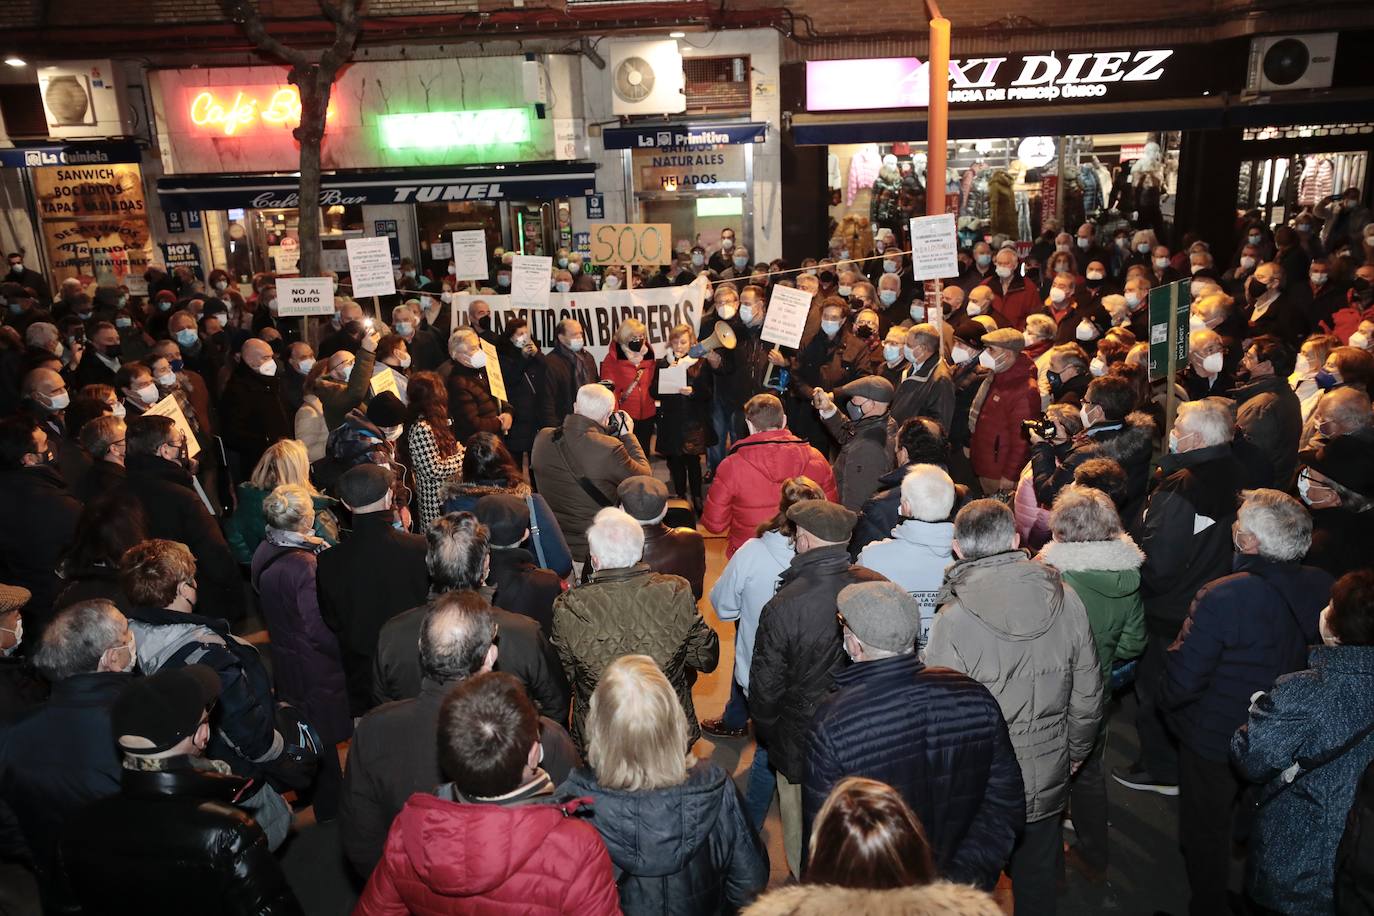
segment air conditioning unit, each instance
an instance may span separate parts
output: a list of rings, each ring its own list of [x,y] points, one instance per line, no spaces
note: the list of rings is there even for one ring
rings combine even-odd
[[[1266,92],[1329,88],[1332,84],[1338,33],[1310,33],[1306,34],[1257,37],[1251,40],[1247,84],[1247,92]]]
[[[47,120],[49,136],[53,138],[89,138],[123,136],[134,133],[129,124],[129,109],[123,79],[111,60],[92,60],[40,66],[38,70],[39,88]]]
[[[618,42],[611,48],[609,73],[611,81],[612,112],[617,115],[646,115],[680,113],[686,108],[682,59],[675,40],[637,42]]]

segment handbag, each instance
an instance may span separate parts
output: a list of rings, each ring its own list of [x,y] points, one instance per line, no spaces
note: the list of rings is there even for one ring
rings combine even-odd
[[[527,494],[525,498],[530,518],[530,536],[533,543],[538,564],[542,568],[548,568],[541,539],[535,504],[533,500],[533,492]]]

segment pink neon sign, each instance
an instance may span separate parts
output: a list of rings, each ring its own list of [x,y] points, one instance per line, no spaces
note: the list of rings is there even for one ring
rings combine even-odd
[[[820,61],[810,61],[806,63],[807,111],[843,111],[900,108],[926,108],[930,99],[926,64],[916,58],[884,58]]]

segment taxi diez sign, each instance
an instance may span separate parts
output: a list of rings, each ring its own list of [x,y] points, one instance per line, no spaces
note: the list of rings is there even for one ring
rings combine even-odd
[[[655,266],[672,263],[672,224],[591,223],[590,228],[591,258],[594,265],[620,265]]]

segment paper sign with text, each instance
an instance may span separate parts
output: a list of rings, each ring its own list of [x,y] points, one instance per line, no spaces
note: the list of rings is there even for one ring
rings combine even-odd
[[[455,262],[455,279],[460,281],[469,280],[485,280],[489,278],[489,271],[486,247],[486,232],[479,229],[452,232],[452,256]]]
[[[435,242],[430,247],[430,253],[431,257],[437,260],[446,260],[452,257],[452,247],[451,243],[445,242]]]
[[[187,457],[194,458],[200,453],[200,446],[195,435],[174,395],[168,395],[145,411],[145,415],[156,416],[164,416],[172,419],[185,436],[187,448]]]
[[[277,285],[279,305],[279,315],[283,317],[321,315],[334,315],[334,297],[331,278],[291,278],[278,280]]]
[[[389,366],[379,366],[378,371],[374,372],[370,384],[370,391],[372,397],[385,392],[390,392],[399,396],[395,375]]]
[[[499,401],[508,402],[507,392],[497,350],[492,344],[482,339],[480,345],[487,358],[485,367],[491,395]]]
[[[514,255],[511,272],[511,301],[516,308],[546,308],[549,302],[552,265],[552,258],[547,256]]]
[[[913,279],[920,280],[957,277],[959,273],[955,216],[951,214],[940,214],[935,216],[917,217],[910,220],[912,273]]]
[[[346,246],[352,292],[353,297],[392,295],[396,293],[395,280],[391,258],[390,238],[383,236],[347,239]]]
[[[813,299],[812,295],[804,290],[779,285],[774,287],[767,309],[761,339],[765,341],[792,348],[799,348]]]

